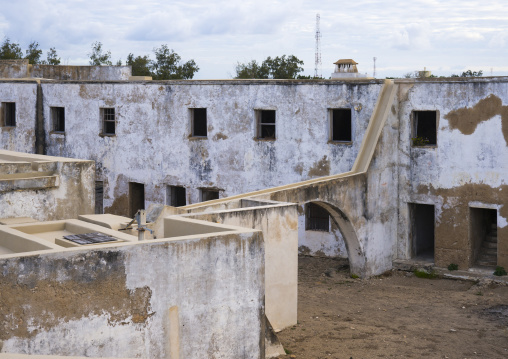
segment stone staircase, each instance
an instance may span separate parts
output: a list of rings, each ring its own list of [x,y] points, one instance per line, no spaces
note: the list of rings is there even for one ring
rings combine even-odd
[[[497,264],[497,224],[493,223],[495,224],[491,224],[491,228],[484,239],[478,256],[477,263],[480,266],[491,267],[495,267]]]

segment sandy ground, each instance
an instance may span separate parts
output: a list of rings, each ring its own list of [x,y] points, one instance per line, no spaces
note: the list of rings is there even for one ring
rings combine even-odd
[[[298,324],[279,333],[279,338],[290,355],[281,358],[300,358],[304,359],[323,358],[343,359],[396,358],[508,358],[508,286],[445,279],[423,279],[406,272],[392,271],[382,276],[365,280],[350,278],[348,269],[341,266],[341,262],[331,259],[299,257],[299,269]]]

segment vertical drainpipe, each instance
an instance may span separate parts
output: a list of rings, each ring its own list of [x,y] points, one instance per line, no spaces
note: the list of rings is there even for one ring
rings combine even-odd
[[[47,151],[44,121],[43,104],[43,96],[41,84],[39,79],[37,79],[37,93],[36,104],[35,139],[35,154],[41,154],[45,155]]]

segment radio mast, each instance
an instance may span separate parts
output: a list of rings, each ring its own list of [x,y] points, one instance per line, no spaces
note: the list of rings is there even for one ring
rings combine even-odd
[[[315,68],[314,77],[316,78],[320,78],[321,76],[321,68],[322,62],[321,62],[320,41],[321,37],[320,28],[320,16],[318,13],[316,16],[316,29],[315,38],[316,42],[315,53]]]

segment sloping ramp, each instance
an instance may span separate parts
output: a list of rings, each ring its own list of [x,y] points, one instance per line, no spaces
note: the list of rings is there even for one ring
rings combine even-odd
[[[351,171],[329,176],[321,177],[305,181],[295,183],[237,195],[215,200],[192,204],[179,208],[184,209],[192,209],[214,205],[227,202],[232,200],[236,200],[263,195],[324,182],[353,176],[367,172],[369,166],[371,161],[383,127],[386,122],[389,113],[395,96],[397,87],[392,80],[386,79],[375,106],[372,114],[357,157]]]

